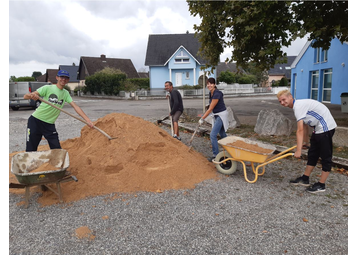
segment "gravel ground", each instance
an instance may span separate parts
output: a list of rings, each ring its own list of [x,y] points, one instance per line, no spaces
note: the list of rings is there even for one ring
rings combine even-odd
[[[252,184],[245,181],[242,166],[238,166],[237,172],[229,176],[220,175],[219,181],[209,180],[199,184],[192,190],[172,190],[161,193],[115,194],[108,196],[90,198],[76,202],[70,205],[60,204],[46,207],[42,207],[37,203],[38,193],[31,194],[29,209],[25,209],[17,204],[25,199],[20,195],[9,194],[9,254],[235,254],[348,254],[348,177],[337,173],[331,173],[326,186],[326,192],[315,194],[305,192],[305,188],[289,185],[289,180],[302,174],[305,162],[292,159],[285,159],[268,165],[265,174]],[[27,119],[17,119],[10,122],[10,152],[24,150],[25,132]],[[82,123],[63,119],[57,127],[61,141],[79,136]],[[210,142],[207,138],[195,137],[193,141],[193,148],[207,156],[211,154]],[[84,226],[92,230],[90,238],[78,238],[75,231]],[[185,144],[191,139],[191,133],[180,133]],[[315,169],[310,182],[317,182],[320,171]],[[253,179],[253,173],[248,170],[248,178]],[[163,126],[166,131],[170,132],[168,128]]]

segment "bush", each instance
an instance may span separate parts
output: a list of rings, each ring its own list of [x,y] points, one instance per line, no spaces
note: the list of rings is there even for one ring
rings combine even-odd
[[[21,82],[32,81],[36,81],[34,77],[26,76],[21,77],[15,78],[15,80],[13,81],[17,82]]]
[[[88,77],[87,76],[85,80],[86,86],[86,92],[89,91],[92,95],[96,92],[97,93],[102,93],[102,92],[107,95],[118,95],[120,91],[125,89],[124,84],[125,79],[126,81],[126,74],[122,72],[118,69],[109,68],[107,67],[100,71],[95,73],[95,74]]]
[[[125,80],[127,81],[124,81],[124,91],[128,92],[132,92],[137,90],[139,87],[138,85],[129,80]]]
[[[139,89],[150,90],[150,83],[149,78],[132,78],[130,79],[126,79],[129,81],[134,84],[138,86]]]
[[[231,84],[235,83],[236,79],[235,74],[229,71],[225,71],[221,72],[217,80],[218,80],[217,83],[222,82],[229,84]]]
[[[176,89],[190,90],[191,89],[202,89],[202,85],[184,85],[176,87]]]
[[[228,84],[232,84],[236,83],[243,84],[257,84],[257,79],[256,75],[244,74],[236,74],[232,72],[228,71],[225,71],[221,72],[218,78],[218,82],[224,82]]]
[[[282,78],[281,79],[278,86],[286,86],[287,87],[288,86],[288,82],[287,78],[284,77]]]
[[[256,84],[256,76],[254,75],[250,75],[245,74],[237,76],[237,78],[236,82],[240,84]]]

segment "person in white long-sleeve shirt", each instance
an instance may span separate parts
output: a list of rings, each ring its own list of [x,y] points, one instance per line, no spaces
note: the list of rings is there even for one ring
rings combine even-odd
[[[289,181],[291,184],[298,185],[309,186],[309,177],[316,165],[319,158],[321,158],[322,169],[322,173],[319,181],[307,189],[307,191],[313,193],[325,191],[325,183],[331,170],[333,149],[332,138],[335,132],[337,125],[328,108],[324,104],[312,99],[301,99],[295,100],[292,95],[288,90],[278,92],[277,97],[281,105],[287,107],[292,108],[297,122],[297,131],[296,135],[297,139],[297,148],[294,157],[299,158],[301,157],[302,150],[305,133],[305,126],[309,126],[313,128],[313,132],[310,139],[310,146],[308,152],[307,166],[303,175],[294,180]]]

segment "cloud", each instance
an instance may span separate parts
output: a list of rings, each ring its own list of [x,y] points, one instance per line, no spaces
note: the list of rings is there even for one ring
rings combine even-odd
[[[67,65],[78,64],[81,56],[99,57],[102,53],[111,58],[124,58],[131,59],[137,70],[145,68],[144,64],[149,34],[167,34],[195,32],[193,28],[194,24],[200,24],[200,18],[191,16],[188,9],[188,5],[185,0],[168,1],[150,0],[133,1],[127,0],[119,1],[9,1],[9,76],[31,76],[33,71],[39,71],[43,73],[48,69],[56,68],[60,65]],[[221,60],[231,55],[230,49],[226,49]]]
[[[174,33],[184,33],[188,30],[194,33],[193,26],[194,22],[200,22],[199,18],[190,17],[186,1],[129,1],[124,0],[120,1],[24,1],[9,1],[9,75],[22,76],[31,76],[32,72],[28,73],[28,69],[39,70],[43,73],[47,72],[45,66],[67,65],[72,63],[79,64],[80,56],[99,56],[103,54],[113,58],[130,58],[137,69],[144,68],[144,64],[147,44],[149,34]],[[28,65],[25,72],[24,66]]]

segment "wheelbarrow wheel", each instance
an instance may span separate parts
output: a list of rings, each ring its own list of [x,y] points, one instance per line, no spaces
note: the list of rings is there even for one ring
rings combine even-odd
[[[216,164],[216,167],[219,172],[223,174],[230,175],[236,172],[237,168],[237,162],[232,160],[229,160],[219,164]],[[227,153],[229,152],[220,151],[215,158],[216,163],[217,162],[221,162],[231,156]]]

